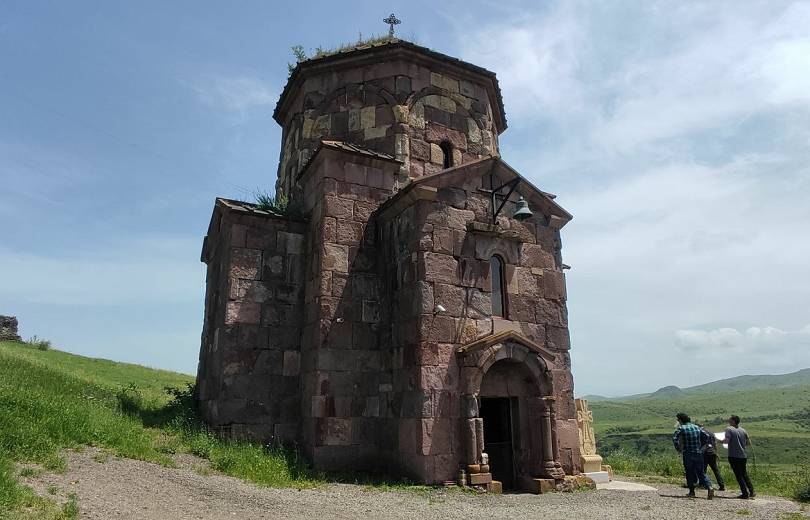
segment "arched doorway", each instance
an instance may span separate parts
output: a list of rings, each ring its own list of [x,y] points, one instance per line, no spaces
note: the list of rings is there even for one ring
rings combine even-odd
[[[490,470],[494,479],[500,481],[505,489],[517,489],[520,476],[529,473],[532,457],[532,425],[528,420],[530,416],[529,408],[530,398],[541,397],[541,389],[527,368],[523,363],[508,359],[504,359],[493,364],[483,376],[479,396],[479,415],[483,421],[484,448],[489,457]]]
[[[500,481],[505,489],[532,489],[533,479],[540,478],[560,479],[564,477],[557,450],[553,384],[547,361],[553,360],[554,356],[518,333],[510,332],[484,338],[459,349],[462,372],[462,413],[465,423],[464,427],[467,464],[480,464],[483,452],[488,454],[492,479]]]

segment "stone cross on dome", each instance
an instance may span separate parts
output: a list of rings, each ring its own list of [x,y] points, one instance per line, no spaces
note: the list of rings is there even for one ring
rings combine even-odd
[[[391,13],[390,16],[382,20],[384,23],[389,24],[389,38],[394,38],[394,26],[400,24],[401,20],[397,18],[394,13]]]

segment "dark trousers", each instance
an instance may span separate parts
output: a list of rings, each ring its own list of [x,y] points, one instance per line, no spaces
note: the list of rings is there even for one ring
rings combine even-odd
[[[704,469],[704,474],[709,466],[710,467],[716,479],[719,488],[724,488],[725,486],[717,461],[718,461],[717,455],[714,453],[703,453]]]
[[[703,459],[703,455],[700,453],[691,453],[683,452],[683,461],[687,485],[691,493],[699,483],[707,490],[712,488],[711,482],[704,472]]]
[[[750,479],[747,472],[747,459],[745,458],[729,457],[728,460],[740,488],[742,496],[754,496],[754,490]]]

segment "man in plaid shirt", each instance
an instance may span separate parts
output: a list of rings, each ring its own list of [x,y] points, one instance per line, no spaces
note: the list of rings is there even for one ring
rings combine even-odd
[[[673,435],[673,442],[678,452],[682,454],[686,479],[690,497],[695,497],[695,487],[700,482],[708,492],[708,500],[712,499],[714,495],[711,482],[705,473],[703,459],[703,446],[709,443],[709,434],[692,423],[688,415],[680,413],[676,415],[679,424]]]

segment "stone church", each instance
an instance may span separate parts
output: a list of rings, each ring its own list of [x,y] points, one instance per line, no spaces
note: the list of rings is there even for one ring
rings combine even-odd
[[[246,202],[217,198],[200,259],[208,265],[205,313],[197,381],[202,415],[211,427],[233,437],[295,443],[317,469],[382,471],[431,484],[464,478],[468,484],[532,490],[542,478],[559,480],[582,471],[572,377],[560,230],[572,217],[547,194],[501,160],[497,138],[508,126],[496,75],[486,69],[393,37],[381,44],[363,45],[299,63],[291,75],[273,114],[283,131],[276,192],[302,211],[282,212]]]

